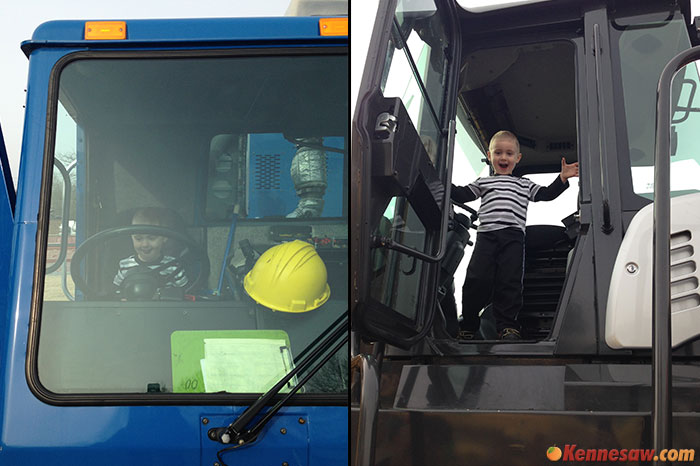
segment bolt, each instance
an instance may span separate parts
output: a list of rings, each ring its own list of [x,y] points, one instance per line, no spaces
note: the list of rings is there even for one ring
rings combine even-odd
[[[217,439],[216,431],[214,429],[210,429],[208,432],[208,436],[211,440],[216,441]]]
[[[289,463],[288,462],[284,462],[283,461],[282,466],[289,466]]]
[[[281,428],[280,431],[283,435],[287,433],[287,429],[285,428]]]
[[[215,462],[213,466],[220,466],[220,463],[216,462]]]
[[[304,418],[299,418],[298,420],[299,424],[305,424],[305,422],[306,422]]]
[[[631,274],[633,274],[637,273],[639,269],[638,265],[632,262],[631,262],[626,265],[626,271]]]
[[[209,423],[209,419],[207,418],[203,418],[202,421],[203,424],[206,425]]]

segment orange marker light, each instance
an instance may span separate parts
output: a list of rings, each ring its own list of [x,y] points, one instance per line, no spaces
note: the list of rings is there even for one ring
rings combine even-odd
[[[322,36],[348,36],[348,18],[319,18],[320,34]]]
[[[126,39],[126,22],[122,21],[94,21],[85,23],[85,40],[117,40]]]

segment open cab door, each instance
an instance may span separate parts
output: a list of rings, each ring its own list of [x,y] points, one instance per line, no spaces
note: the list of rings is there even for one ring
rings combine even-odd
[[[407,349],[424,337],[430,327],[435,308],[440,260],[444,255],[449,207],[450,182],[455,129],[454,121],[460,49],[459,32],[453,2],[442,0],[417,2],[390,0],[379,5],[352,126],[352,256],[352,314],[353,330],[367,340],[380,341]]]

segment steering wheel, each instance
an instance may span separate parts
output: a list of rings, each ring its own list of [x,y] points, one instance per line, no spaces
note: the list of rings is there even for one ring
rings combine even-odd
[[[139,234],[146,234],[162,236],[178,241],[183,246],[182,251],[176,259],[183,262],[186,256],[192,256],[185,262],[199,264],[196,277],[190,280],[184,288],[185,294],[197,285],[205,270],[209,270],[210,265],[208,256],[196,242],[185,234],[165,227],[149,225],[130,225],[110,229],[99,232],[86,240],[76,249],[72,257],[70,269],[71,276],[76,288],[80,290],[88,297],[99,295],[98,291],[88,284],[81,272],[81,264],[89,252],[103,245],[108,241],[118,237]]]

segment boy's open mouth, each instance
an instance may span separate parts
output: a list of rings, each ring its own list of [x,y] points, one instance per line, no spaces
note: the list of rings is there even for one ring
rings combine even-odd
[[[509,165],[508,162],[499,162],[498,164],[500,168],[508,168]]]

